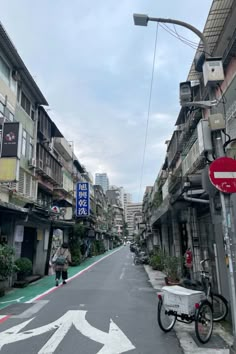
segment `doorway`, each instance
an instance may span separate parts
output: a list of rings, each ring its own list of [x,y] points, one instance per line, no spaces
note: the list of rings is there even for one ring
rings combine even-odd
[[[36,228],[29,227],[25,227],[24,230],[24,238],[22,243],[21,256],[21,257],[25,257],[31,260],[32,264],[34,263],[34,257],[36,253],[37,239],[37,232]]]

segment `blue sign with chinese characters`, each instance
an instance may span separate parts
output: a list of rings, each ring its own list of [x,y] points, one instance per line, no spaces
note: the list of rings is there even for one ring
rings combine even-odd
[[[89,183],[87,182],[79,182],[77,183],[76,196],[76,216],[79,217],[85,217],[90,215],[90,208],[89,187]]]

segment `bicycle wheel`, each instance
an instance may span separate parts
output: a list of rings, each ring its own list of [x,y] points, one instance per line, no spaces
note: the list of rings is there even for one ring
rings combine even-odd
[[[211,305],[208,300],[205,300],[201,302],[200,307],[196,310],[195,321],[195,329],[196,335],[198,339],[201,343],[205,343],[208,342],[211,336],[213,328],[213,316],[212,309]]]
[[[157,313],[157,317],[158,323],[160,327],[164,332],[168,332],[173,328],[176,321],[176,316],[171,315],[167,315],[165,307],[162,300],[159,300],[158,304]]]
[[[214,322],[218,322],[224,320],[226,317],[228,313],[228,303],[227,301],[222,295],[218,294],[212,294],[212,298],[213,314],[213,320]]]

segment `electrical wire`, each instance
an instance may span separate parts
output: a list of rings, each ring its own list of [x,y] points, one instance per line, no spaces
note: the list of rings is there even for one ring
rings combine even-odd
[[[174,31],[169,28],[170,30],[171,31],[175,33],[176,33],[177,36],[182,39],[185,40],[185,41],[190,43],[198,47],[199,45],[199,43],[192,41],[183,36],[178,33],[176,28],[175,24],[174,25],[173,23]],[[202,46],[204,45],[200,44],[201,47],[204,47]]]
[[[195,42],[191,41],[184,37],[178,34],[178,32],[176,30],[174,31],[168,26],[165,24],[160,24],[161,27],[171,35],[176,38],[183,42],[186,45],[190,47],[195,50],[199,50],[197,51],[207,54],[212,57],[212,55],[211,53],[207,53],[204,49],[204,48],[202,44],[198,44]]]
[[[166,25],[160,24],[161,29],[162,28],[172,36],[177,39],[178,39],[185,44],[195,50],[197,49],[197,44],[196,46],[191,44],[186,41],[185,41],[180,38]]]
[[[147,142],[150,114],[151,105],[153,88],[154,75],[156,58],[157,39],[158,35],[158,26],[159,24],[157,23],[155,38],[154,51],[153,58],[152,71],[151,78],[149,95],[148,106],[147,118],[146,125],[145,137],[144,144],[143,156],[141,168],[140,184],[138,200],[140,200],[140,196],[142,187],[143,178],[144,166],[146,151]]]

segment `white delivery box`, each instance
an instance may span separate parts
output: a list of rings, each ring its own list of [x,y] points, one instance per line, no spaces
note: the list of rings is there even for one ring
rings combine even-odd
[[[164,294],[164,305],[167,311],[168,310],[172,310],[177,312],[177,314],[182,314],[193,315],[195,311],[195,304],[198,303],[206,297],[205,293],[201,291],[197,291],[184,288],[180,286],[166,286],[162,288],[162,290]]]

